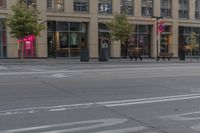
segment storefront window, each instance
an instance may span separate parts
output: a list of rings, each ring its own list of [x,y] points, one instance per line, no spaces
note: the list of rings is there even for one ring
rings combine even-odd
[[[7,46],[6,43],[7,45],[6,35],[5,20],[4,19],[0,19],[0,57],[2,58],[7,56]]]
[[[6,6],[6,0],[0,0],[0,8],[5,8]]]
[[[98,0],[98,13],[101,14],[112,14],[112,0]]]
[[[151,26],[147,25],[136,25],[135,28],[135,30],[132,36],[131,35],[128,41],[128,43],[129,47],[134,49],[136,48],[141,50],[142,57],[143,56],[145,56],[149,57],[150,55],[150,30]]]
[[[133,15],[133,9],[134,5],[133,0],[121,0],[121,13],[123,13],[129,15]]]
[[[50,11],[64,11],[64,0],[47,0],[47,10]]]
[[[74,11],[83,12],[89,12],[89,0],[74,0]]]
[[[27,8],[36,8],[36,0],[24,0],[25,4],[26,4]]]
[[[142,8],[141,6],[142,10],[142,16],[152,16],[153,12],[153,0],[142,0]]]
[[[161,0],[161,16],[166,17],[171,17],[172,13],[171,15],[172,10],[172,6],[171,2],[173,1],[170,0]]]
[[[49,21],[47,22],[48,26],[48,52],[52,52],[50,53],[47,54],[50,56],[56,56],[71,57],[80,56],[80,53],[81,49],[87,47],[87,23],[73,22],[63,22]],[[53,52],[51,51],[55,51]]]
[[[172,42],[172,35],[171,26],[165,25],[164,29],[160,36],[160,52],[169,52],[169,48],[172,43],[171,40]]]
[[[199,55],[200,49],[199,50],[200,40],[200,27],[184,27],[180,26],[179,29],[179,55],[181,55],[184,50],[186,56],[189,57],[199,57],[200,53]]]
[[[195,3],[195,19],[200,19],[200,0],[196,0]]]
[[[189,6],[189,0],[179,0],[179,18],[188,18]]]

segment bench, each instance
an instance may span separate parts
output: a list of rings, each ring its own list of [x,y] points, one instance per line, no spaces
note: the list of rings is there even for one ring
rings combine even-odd
[[[129,53],[129,57],[131,60],[131,62],[133,58],[134,58],[136,62],[139,57],[140,61],[142,61],[142,55],[141,57],[142,49],[140,48],[136,48],[132,49],[128,51]]]
[[[169,62],[171,57],[172,58],[173,57],[173,53],[171,53],[161,52],[160,54],[159,52],[158,61],[159,59],[159,58],[163,58],[163,62],[164,61],[166,57],[168,60]]]

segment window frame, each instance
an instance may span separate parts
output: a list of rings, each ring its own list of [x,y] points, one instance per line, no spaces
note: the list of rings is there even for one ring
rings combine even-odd
[[[141,2],[141,15],[145,17],[149,17],[153,16],[153,2],[155,1],[151,0],[143,0]],[[151,1],[152,4],[151,5],[149,4],[150,2]],[[148,11],[150,12],[147,12]]]
[[[127,15],[133,16],[134,14],[134,0],[121,0],[120,6],[121,12],[122,13],[126,14]],[[123,9],[127,9],[128,10],[123,10]]]
[[[189,0],[179,0],[179,4],[178,2],[179,6],[179,11],[178,9],[179,13],[179,18],[182,19],[188,19],[189,17]]]
[[[89,12],[89,7],[90,5],[89,5],[89,0],[75,0],[73,1],[73,9],[75,12],[85,12],[85,13],[88,13]],[[75,8],[75,2],[77,1],[77,2],[79,2],[80,5],[79,8]],[[84,3],[86,5],[85,8],[83,6],[84,6]],[[79,10],[75,10],[75,9],[79,9]],[[86,3],[86,4],[85,3]]]
[[[98,14],[109,15],[111,15],[113,11],[113,4],[112,6],[113,2],[112,0],[98,0],[97,3],[98,1],[97,5],[98,3]]]
[[[171,18],[172,16],[172,0],[161,0],[160,5],[161,3],[161,9],[160,7],[161,12],[161,16],[167,18]]]

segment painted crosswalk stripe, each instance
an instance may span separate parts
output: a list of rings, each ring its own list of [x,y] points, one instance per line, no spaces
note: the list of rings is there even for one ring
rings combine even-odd
[[[22,114],[26,114],[31,112],[35,113],[42,112],[48,112],[62,111],[76,109],[82,109],[80,108],[86,109],[91,108],[104,106],[105,107],[116,107],[133,105],[148,104],[153,103],[166,102],[177,101],[195,99],[200,99],[200,94],[187,94],[183,95],[167,96],[159,97],[147,98],[137,99],[133,99],[114,101],[99,102],[89,103],[81,103],[77,104],[61,105],[53,106],[35,107],[29,108],[15,109],[0,111],[0,116],[13,115]]]
[[[29,132],[34,131],[36,132],[38,130],[45,129],[49,131],[47,132],[42,132],[45,133],[59,133],[66,132],[81,131],[85,130],[94,129],[98,128],[111,126],[124,123],[127,122],[127,119],[102,119],[98,120],[94,120],[82,121],[67,123],[58,124],[48,125],[33,127],[24,128],[16,129],[1,131],[0,132],[1,133],[12,133]],[[66,129],[54,131],[51,131],[52,128],[59,128],[61,127],[65,127]],[[79,127],[69,128],[66,127],[68,127],[69,126],[77,126]],[[87,125],[87,126],[85,125],[86,123]]]

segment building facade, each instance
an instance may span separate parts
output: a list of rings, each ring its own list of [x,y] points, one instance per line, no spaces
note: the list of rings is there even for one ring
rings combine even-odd
[[[45,22],[47,29],[41,32],[41,36],[36,38],[32,43],[24,47],[24,53],[26,58],[61,57],[79,57],[81,49],[85,47],[89,48],[89,54],[90,58],[98,58],[102,42],[108,42],[109,54],[110,58],[118,58],[122,56],[127,56],[127,50],[130,44],[131,45],[142,48],[142,56],[150,58],[151,57],[155,57],[161,52],[167,52],[174,53],[174,57],[179,57],[183,49],[187,48],[189,52],[186,52],[186,56],[199,56],[200,32],[200,0],[24,0],[29,8],[33,6],[38,9],[41,13],[42,22]],[[5,20],[8,14],[12,14],[10,7],[18,0],[0,0],[0,58],[18,58],[18,47],[17,40],[11,37],[9,33],[9,29],[5,24]],[[110,40],[109,31],[105,25],[105,22],[112,21],[114,12],[127,14],[129,22],[135,26],[132,33],[126,46],[121,45],[120,42]],[[163,32],[158,32],[158,23],[162,23]]]

